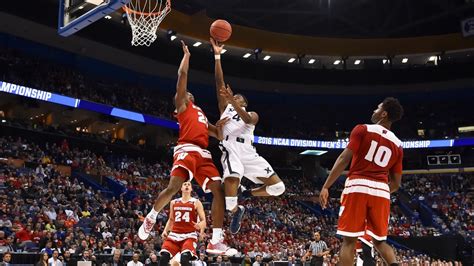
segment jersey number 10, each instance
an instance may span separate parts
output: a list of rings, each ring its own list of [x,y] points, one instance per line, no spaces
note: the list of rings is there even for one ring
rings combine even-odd
[[[372,139],[370,148],[368,152],[365,157],[365,159],[376,164],[381,167],[386,167],[388,164],[390,160],[392,153],[392,152],[389,148],[385,146],[381,146],[377,147],[378,146],[378,142],[373,140]]]
[[[184,215],[182,212],[178,211],[176,211],[175,216],[175,222],[181,222],[183,220],[186,222],[190,222],[190,213],[188,212],[184,212]]]

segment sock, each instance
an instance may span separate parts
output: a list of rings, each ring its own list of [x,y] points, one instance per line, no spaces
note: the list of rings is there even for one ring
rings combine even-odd
[[[157,217],[159,213],[156,211],[155,210],[153,207],[151,210],[147,215],[147,217],[153,220],[156,220],[156,216]]]
[[[213,238],[209,241],[213,244],[215,244],[217,243],[223,239],[223,233],[222,228],[213,228],[212,237]]]
[[[252,196],[252,190],[249,189],[242,192],[242,197],[246,199],[247,198],[253,197]]]

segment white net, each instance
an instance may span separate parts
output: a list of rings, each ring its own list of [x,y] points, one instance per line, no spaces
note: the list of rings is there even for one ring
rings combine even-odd
[[[123,7],[127,15],[128,20],[132,30],[132,39],[131,44],[134,46],[149,46],[157,39],[157,29],[161,22],[171,10],[171,0],[131,0],[127,5]]]

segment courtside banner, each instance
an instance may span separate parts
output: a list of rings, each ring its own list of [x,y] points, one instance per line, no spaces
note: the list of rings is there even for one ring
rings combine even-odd
[[[179,125],[175,121],[161,118],[127,110],[111,106],[65,96],[45,91],[6,82],[0,80],[0,92],[21,96],[62,105],[117,117],[143,123],[167,128],[175,130],[179,130]],[[332,141],[310,140],[254,136],[254,144],[277,146],[307,148],[336,149],[343,149],[347,147],[348,142],[344,140]],[[459,147],[462,146],[474,146],[474,138],[465,138],[461,139],[422,140],[410,141],[401,142],[404,149],[430,148]]]
[[[347,147],[348,141],[343,140],[333,141],[309,140],[296,139],[255,136],[254,139],[254,143],[257,144],[277,146],[297,147],[306,148],[338,149],[343,149]],[[402,145],[404,149],[429,148],[457,147],[460,146],[470,146],[474,145],[474,138],[466,138],[464,139],[452,139],[430,140],[407,141],[403,141]]]

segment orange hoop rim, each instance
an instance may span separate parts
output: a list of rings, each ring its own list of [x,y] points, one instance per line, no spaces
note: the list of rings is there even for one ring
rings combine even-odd
[[[169,0],[167,0],[165,8],[158,12],[143,12],[134,10],[126,6],[127,5],[122,6],[122,8],[127,14],[129,13],[133,13],[139,15],[150,16],[154,15],[159,16],[164,12],[162,11],[171,10],[171,1]]]

